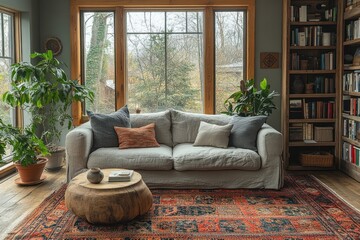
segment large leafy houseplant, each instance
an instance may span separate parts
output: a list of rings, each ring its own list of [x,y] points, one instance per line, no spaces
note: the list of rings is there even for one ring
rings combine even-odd
[[[31,114],[32,122],[39,136],[45,143],[51,152],[56,152],[59,148],[57,145],[60,140],[62,131],[65,124],[69,130],[72,125],[72,115],[68,112],[73,101],[83,101],[87,99],[93,101],[94,97],[94,93],[83,85],[79,84],[77,80],[69,79],[62,67],[62,63],[53,57],[53,53],[50,50],[43,53],[32,53],[31,58],[35,60],[36,64],[25,62],[16,63],[11,66],[11,90],[4,93],[2,100],[14,107],[19,107],[26,110]]]
[[[275,103],[273,102],[273,98],[280,95],[275,91],[270,91],[270,86],[267,82],[265,77],[260,83],[260,87],[258,90],[254,85],[254,81],[253,79],[245,81],[243,79],[240,83],[240,90],[233,93],[224,103],[226,111],[222,113],[229,115],[249,116],[264,115],[269,116],[276,107]]]

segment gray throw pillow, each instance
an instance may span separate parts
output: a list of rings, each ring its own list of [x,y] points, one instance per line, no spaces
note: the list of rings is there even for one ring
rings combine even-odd
[[[256,145],[256,141],[258,132],[267,119],[267,116],[259,116],[245,117],[233,116],[230,122],[233,126],[229,139],[230,141],[229,145],[238,148],[243,148],[252,150],[257,151]]]
[[[130,127],[130,118],[129,111],[127,105],[115,112],[107,114],[94,113],[88,110],[87,113],[90,118],[90,122],[93,132],[93,150],[104,147],[118,147],[119,145],[118,137],[114,129],[114,126],[121,127]]]
[[[232,128],[232,124],[229,124],[222,126],[201,121],[200,124],[197,136],[193,145],[196,146],[210,146],[222,148],[227,148],[229,140],[229,136]]]

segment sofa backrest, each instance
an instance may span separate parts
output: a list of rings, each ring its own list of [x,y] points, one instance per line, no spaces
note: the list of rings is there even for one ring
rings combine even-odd
[[[159,144],[164,144],[170,147],[172,147],[173,146],[171,129],[171,115],[169,110],[166,110],[166,111],[154,113],[135,114],[131,114],[130,117],[131,127],[138,128],[136,127],[141,127],[147,125],[151,123],[155,123],[155,129],[156,139]]]
[[[174,146],[181,143],[192,143],[195,141],[201,121],[209,123],[221,125],[225,125],[229,123],[232,117],[225,115],[213,115],[203,114],[189,113],[171,109],[172,132],[173,144]]]

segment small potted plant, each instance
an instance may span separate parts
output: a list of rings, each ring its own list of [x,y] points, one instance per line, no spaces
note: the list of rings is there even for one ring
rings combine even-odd
[[[21,181],[21,184],[32,184],[40,182],[42,173],[46,164],[48,160],[45,156],[48,154],[48,150],[46,146],[41,139],[38,138],[34,132],[33,126],[30,125],[22,129],[13,126],[9,124],[5,124],[1,118],[0,121],[0,157],[4,155],[6,146],[8,145],[12,146],[12,160],[19,173]]]
[[[253,79],[246,81],[242,80],[240,83],[240,90],[233,93],[224,103],[226,111],[222,113],[229,115],[250,116],[264,115],[269,116],[276,107],[274,101],[273,103],[273,98],[280,95],[274,91],[270,91],[270,86],[267,82],[265,77],[260,83],[260,89],[257,89],[254,85],[254,81]]]
[[[65,148],[58,146],[64,126],[65,124],[69,130],[72,126],[72,117],[70,113],[70,108],[73,101],[84,101],[88,99],[93,102],[94,97],[94,93],[76,80],[69,79],[62,68],[62,64],[54,57],[51,50],[43,53],[35,53],[30,56],[38,62],[35,65],[27,62],[16,63],[11,66],[11,90],[7,91],[3,96],[4,101],[13,107],[20,107],[27,110],[31,115],[34,127],[39,136],[45,143],[50,151],[49,160],[46,168],[50,170],[61,169],[65,158]]]

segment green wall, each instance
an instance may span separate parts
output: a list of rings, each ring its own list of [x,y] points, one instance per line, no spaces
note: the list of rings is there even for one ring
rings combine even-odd
[[[22,59],[25,61],[29,61],[31,52],[39,50],[39,4],[38,0],[1,0],[0,5],[1,6],[21,12],[21,23],[22,45]]]
[[[255,39],[256,53],[255,58],[256,62],[255,77],[257,83],[265,77],[266,77],[271,86],[271,89],[275,90],[281,94],[282,71],[280,60],[279,69],[260,69],[260,52],[278,52],[280,56],[278,57],[281,59],[282,43],[282,0],[256,0],[256,34]],[[277,108],[270,117],[267,122],[269,124],[280,131],[281,129],[281,96],[276,98],[276,104]]]

